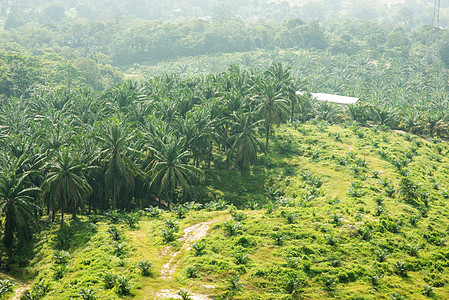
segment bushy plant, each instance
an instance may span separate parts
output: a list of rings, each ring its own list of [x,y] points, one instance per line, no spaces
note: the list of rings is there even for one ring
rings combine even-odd
[[[242,252],[239,252],[232,254],[236,262],[236,264],[241,265],[245,265],[249,262],[250,258],[249,259],[249,254],[241,253]]]
[[[109,234],[114,241],[119,241],[121,239],[122,235],[122,231],[120,231],[116,226],[112,226],[108,228],[106,232]]]
[[[6,294],[12,290],[12,285],[13,285],[11,281],[7,279],[3,280],[0,280],[0,297],[4,296]]]
[[[170,227],[169,227],[162,229],[162,235],[164,243],[168,243],[173,242],[176,238],[176,234],[178,230]]]
[[[226,232],[229,236],[233,236],[236,235],[239,230],[241,230],[242,227],[240,223],[235,221],[231,219],[230,219],[223,223],[223,227]]]
[[[197,278],[198,276],[198,272],[196,267],[194,266],[189,266],[185,269],[186,277],[189,278]]]
[[[56,250],[55,252],[54,250],[53,258],[56,264],[62,264],[67,263],[70,259],[70,255],[67,251],[61,250]]]
[[[120,296],[125,296],[130,294],[130,291],[133,286],[127,278],[123,276],[118,275],[116,276],[115,285],[117,294],[122,295]]]
[[[278,246],[282,246],[284,238],[285,238],[285,234],[284,234],[281,232],[275,232],[271,234],[271,236],[275,241]]]
[[[139,220],[139,214],[137,213],[127,213],[122,216],[123,221],[127,224],[128,224],[129,228],[132,229],[136,228],[136,226]]]
[[[116,224],[120,221],[120,212],[119,214],[118,210],[110,210],[106,212],[106,216],[110,221],[111,223]]]
[[[67,270],[67,266],[64,264],[60,265],[52,266],[51,268],[54,272],[54,278],[59,279],[63,278]]]
[[[150,276],[151,274],[151,270],[153,265],[154,264],[148,261],[149,260],[145,260],[137,263],[138,268],[140,269],[143,276]]]
[[[144,210],[150,217],[155,218],[159,217],[162,212],[162,210],[157,207],[156,207],[150,206],[152,207],[145,208]]]
[[[190,292],[186,290],[182,289],[177,292],[177,293],[181,298],[183,300],[192,300]]]
[[[195,255],[197,255],[198,256],[202,254],[206,247],[206,243],[205,245],[204,241],[200,241],[195,243],[191,246],[195,251]]]
[[[97,299],[96,294],[95,296],[96,292],[91,288],[87,288],[89,289],[82,289],[78,292],[78,296],[85,300],[93,300]]]
[[[126,243],[124,242],[120,243],[116,241],[113,241],[112,246],[113,253],[118,257],[120,257],[126,254]]]
[[[103,280],[105,290],[106,289],[112,289],[115,285],[117,276],[107,271],[104,271],[100,276]]]

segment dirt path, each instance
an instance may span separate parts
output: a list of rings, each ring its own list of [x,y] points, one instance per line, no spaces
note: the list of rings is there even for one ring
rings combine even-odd
[[[178,240],[185,242],[181,248],[178,252],[171,254],[171,258],[169,262],[162,267],[160,278],[165,279],[171,279],[176,270],[180,260],[178,257],[179,254],[185,251],[189,251],[193,242],[201,239],[207,235],[207,232],[210,226],[214,221],[205,222],[201,223],[188,227],[184,229],[184,235]]]
[[[24,285],[20,287],[16,290],[15,295],[13,299],[14,300],[20,300],[20,299],[23,294],[29,287],[28,285]],[[20,284],[22,284],[21,282]]]
[[[6,278],[15,284],[20,286],[15,292],[15,294],[12,300],[20,300],[20,299],[23,294],[29,287],[30,286],[16,279],[9,275],[2,273],[1,274],[0,272],[1,276]]]
[[[217,220],[210,221],[201,223],[188,227],[184,229],[184,235],[178,241],[184,242],[180,250],[177,252],[170,254],[171,257],[168,263],[165,264],[162,268],[160,278],[166,280],[171,280],[178,266],[182,256],[182,254],[190,250],[192,243],[201,239],[206,236],[211,224]],[[180,297],[175,290],[170,290],[162,290],[155,294],[157,298],[155,299],[163,299],[168,298],[181,299],[181,295]],[[208,296],[192,293],[190,295],[193,300],[212,300]],[[163,253],[167,255],[168,249],[165,249]]]

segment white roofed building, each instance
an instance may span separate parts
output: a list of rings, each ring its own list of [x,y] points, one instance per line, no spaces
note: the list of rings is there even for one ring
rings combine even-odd
[[[311,96],[315,99],[319,101],[325,101],[343,106],[346,106],[351,104],[355,104],[361,99],[354,97],[350,97],[337,95],[321,93],[311,93]],[[298,91],[295,93],[298,95],[302,95],[306,94],[306,92]]]

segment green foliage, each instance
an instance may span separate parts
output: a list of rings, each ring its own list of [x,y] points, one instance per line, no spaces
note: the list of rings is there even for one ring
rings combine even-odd
[[[100,276],[103,280],[105,290],[106,289],[111,289],[115,286],[116,282],[117,276],[107,271],[104,271]]]
[[[63,264],[67,263],[70,259],[70,254],[67,252],[63,250],[56,250],[53,255],[53,258],[56,264]]]
[[[10,292],[13,284],[12,283],[10,280],[6,279],[4,280],[0,280],[0,297],[2,297],[6,294]]]
[[[92,289],[90,288],[88,289],[81,289],[78,294],[81,298],[81,299],[88,300],[94,300],[98,298],[95,296],[96,292]]]
[[[124,296],[129,295],[132,287],[134,287],[133,286],[130,281],[126,277],[118,275],[117,275],[115,279],[115,283],[116,291],[119,295]]]
[[[195,243],[191,246],[195,251],[195,255],[199,256],[200,255],[203,253],[206,248],[206,243],[205,245],[204,241],[200,241]]]
[[[122,237],[123,233],[115,226],[110,226],[107,231],[107,232],[111,237],[114,241],[120,241]]]
[[[143,276],[150,276],[152,272],[153,263],[152,263],[147,260],[143,261],[139,261],[137,264],[138,268],[140,269]]]
[[[233,221],[235,220],[229,219],[222,225],[225,231],[229,236],[233,236],[237,234],[242,228],[241,224],[238,222]]]

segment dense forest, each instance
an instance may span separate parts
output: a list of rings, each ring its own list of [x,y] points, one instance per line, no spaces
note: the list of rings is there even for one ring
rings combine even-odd
[[[22,299],[89,299],[144,298],[145,292],[164,299],[157,291],[164,288],[187,287],[217,299],[272,299],[309,298],[402,299],[406,296],[446,298],[448,279],[447,224],[447,160],[449,131],[449,32],[444,28],[449,21],[449,8],[442,3],[438,20],[432,19],[434,0],[389,5],[375,1],[354,1],[346,5],[342,1],[316,2],[220,1],[125,1],[2,1],[0,9],[0,132],[0,158],[1,266],[0,297],[10,297],[13,283],[24,286],[16,295]],[[311,98],[312,91],[359,97],[359,103],[344,108]],[[180,264],[185,269],[176,284],[165,267],[168,251],[175,251],[173,257],[180,255],[172,274]],[[197,226],[211,233],[190,240],[187,234]],[[209,278],[217,286],[212,293],[195,286],[195,280],[207,285]],[[180,289],[176,296],[189,300],[189,291]],[[183,237],[178,233],[180,226],[186,233]],[[158,275],[169,283],[158,283]],[[112,239],[112,247],[102,249]],[[130,280],[139,286],[134,291]]]

